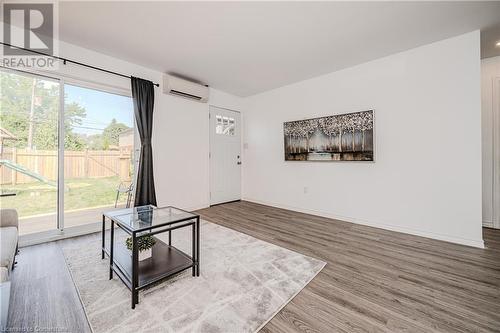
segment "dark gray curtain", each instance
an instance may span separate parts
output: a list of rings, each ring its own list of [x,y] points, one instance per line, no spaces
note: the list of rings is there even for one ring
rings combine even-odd
[[[153,168],[153,161],[151,141],[153,121],[154,93],[154,86],[152,82],[138,78],[132,76],[131,83],[135,117],[137,126],[141,142],[140,156],[137,177],[134,206],[138,206],[150,204],[157,206],[154,183]]]

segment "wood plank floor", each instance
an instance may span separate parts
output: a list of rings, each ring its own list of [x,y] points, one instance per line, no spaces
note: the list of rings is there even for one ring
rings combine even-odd
[[[500,332],[500,230],[484,229],[484,237],[487,249],[482,250],[314,216],[247,202],[237,202],[199,210],[203,218],[283,247],[326,261],[327,265],[320,274],[263,328],[261,332]],[[60,243],[68,240],[22,248],[13,278],[13,290],[9,315],[9,328],[29,327],[58,328],[58,332],[88,332],[89,328],[81,305],[62,256]]]
[[[281,246],[326,261],[327,265],[306,288],[299,293],[285,308],[264,327],[263,332],[475,332],[500,332],[500,230],[484,229],[484,237],[487,249],[478,249],[309,215],[247,202],[239,202],[209,208],[200,211],[202,218]]]
[[[7,332],[78,332],[86,333],[91,331],[63,255],[59,242],[51,242],[22,248],[16,259],[18,263],[12,273],[12,285]],[[72,241],[68,239],[63,241]]]

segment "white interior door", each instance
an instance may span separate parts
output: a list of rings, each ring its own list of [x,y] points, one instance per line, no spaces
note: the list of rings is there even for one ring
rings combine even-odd
[[[239,112],[229,110],[211,106],[210,109],[210,205],[239,200],[241,197],[241,118]]]

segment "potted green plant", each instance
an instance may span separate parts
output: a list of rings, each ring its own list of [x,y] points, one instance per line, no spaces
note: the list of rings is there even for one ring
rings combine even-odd
[[[156,239],[152,236],[147,235],[149,236],[144,236],[137,238],[137,244],[139,252],[139,261],[141,261],[150,258],[152,255],[152,248],[155,244],[156,243]],[[128,250],[132,251],[132,237],[130,237],[126,239],[126,245]]]

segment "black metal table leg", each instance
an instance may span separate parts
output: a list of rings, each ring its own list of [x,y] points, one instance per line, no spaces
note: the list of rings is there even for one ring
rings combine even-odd
[[[114,253],[114,222],[115,221],[111,220],[110,240],[110,263],[109,280],[113,279],[113,267],[114,261],[113,257]]]
[[[157,224],[147,219],[154,214],[151,212],[146,212],[144,217],[143,211],[137,210],[140,218],[150,222],[150,225],[146,227],[139,227],[130,225],[123,220],[115,217],[121,215],[121,210],[117,213],[112,212],[103,214],[102,223],[102,258],[108,255],[110,259],[110,271],[109,278],[112,280],[115,274],[131,289],[131,308],[134,309],[139,302],[139,291],[154,283],[191,268],[193,276],[200,276],[200,236],[201,232],[200,225],[200,217],[194,213],[188,217],[182,217],[182,214],[178,219]],[[142,264],[139,260],[139,242],[141,237],[146,236],[151,236],[168,231],[168,245],[162,242],[156,244],[154,249],[153,260],[149,260],[143,264],[147,267],[153,261],[158,274],[155,280],[148,279],[148,275],[144,274],[144,280],[140,270]],[[192,226],[192,249],[190,259],[188,253],[183,252],[172,245],[172,231],[178,229],[183,228]],[[117,244],[117,248],[114,247],[115,237],[115,225],[127,234],[131,236],[132,242],[132,262],[130,267],[130,261],[124,263],[120,261],[122,257],[121,251],[125,251],[123,259],[126,261],[128,256],[126,250],[121,244]],[[110,219],[111,225],[110,231],[109,250],[106,246],[106,219]],[[162,257],[163,252],[167,254],[167,258]],[[171,207],[165,207],[165,209],[171,209]],[[173,258],[171,262],[170,256]]]
[[[132,234],[132,286],[131,290],[132,294],[132,309],[135,309],[135,305],[138,304],[138,289],[137,291],[138,283],[138,244],[135,231]]]
[[[195,230],[196,228],[195,224],[192,224],[192,253],[191,251],[193,263],[192,274],[193,277],[196,276],[196,270],[197,272],[196,263],[196,241]]]
[[[101,248],[102,259],[106,258],[105,257],[105,250],[104,252],[105,244],[105,220],[106,218],[103,214],[102,219],[102,250]]]
[[[200,230],[200,218],[199,215],[196,219],[196,269],[197,273],[196,276],[199,276],[200,274]]]

